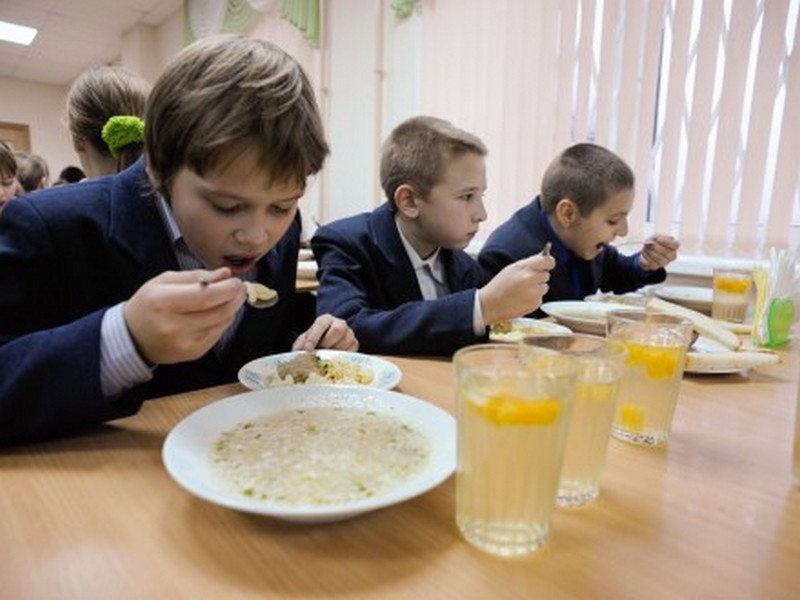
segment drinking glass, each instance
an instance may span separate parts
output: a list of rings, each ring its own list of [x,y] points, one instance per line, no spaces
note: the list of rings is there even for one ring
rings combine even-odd
[[[556,501],[559,506],[580,506],[594,501],[599,496],[599,483],[603,471],[620,382],[627,354],[625,346],[622,342],[585,334],[573,334],[568,336],[548,337],[527,337],[522,342],[521,352],[525,354],[532,348],[548,348],[575,357],[578,367],[574,404],[572,409],[565,452]]]
[[[733,322],[744,323],[752,295],[753,281],[753,271],[750,269],[715,267],[713,271],[713,281],[712,318]]]
[[[483,551],[502,556],[514,556],[534,552],[547,542],[563,456],[577,370],[576,359],[551,350],[531,349],[523,359],[518,345],[500,344],[482,344],[463,348],[454,354],[458,433],[458,460],[456,476],[456,519],[458,527],[467,541]]]
[[[621,381],[612,429],[612,436],[623,441],[648,446],[665,444],[668,440],[679,393],[679,389],[684,369],[687,350],[691,342],[693,327],[689,320],[665,314],[627,311],[612,311],[607,314],[607,338],[624,342],[628,352]]]

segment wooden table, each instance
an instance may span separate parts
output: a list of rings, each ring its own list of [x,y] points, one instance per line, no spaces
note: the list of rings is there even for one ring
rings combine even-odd
[[[151,401],[136,415],[76,438],[0,451],[0,598],[409,598],[800,598],[800,491],[792,488],[790,471],[797,378],[796,352],[785,351],[783,364],[758,374],[686,377],[668,449],[643,449],[612,440],[600,500],[583,509],[556,509],[550,541],[543,551],[522,559],[502,559],[483,554],[463,542],[454,524],[454,478],[417,499],[348,521],[324,525],[299,525],[232,511],[195,498],[176,485],[163,469],[160,452],[165,435],[183,416],[212,401],[244,390],[237,384]],[[453,410],[452,366],[448,361],[392,357],[405,373],[398,389]]]

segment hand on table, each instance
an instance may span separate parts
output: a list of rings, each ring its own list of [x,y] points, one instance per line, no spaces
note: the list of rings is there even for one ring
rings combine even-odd
[[[352,329],[347,325],[346,321],[328,314],[318,316],[307,331],[298,336],[293,345],[292,350],[296,351],[301,350],[309,351],[318,348],[338,349],[355,352],[359,349],[359,344]]]

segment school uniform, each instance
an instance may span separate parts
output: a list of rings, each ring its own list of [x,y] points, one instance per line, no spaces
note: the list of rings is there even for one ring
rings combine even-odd
[[[342,219],[319,228],[310,242],[318,265],[317,314],[330,313],[347,321],[359,341],[361,351],[371,353],[433,355],[450,355],[460,347],[486,339],[485,331],[477,336],[473,324],[475,293],[487,280],[478,264],[465,251],[441,249],[439,256],[445,271],[448,294],[433,300],[424,300],[415,271],[395,223],[395,214],[387,202],[373,211]]]
[[[629,256],[621,254],[615,247],[608,245],[593,259],[587,261],[575,255],[564,246],[551,228],[541,205],[541,199],[537,196],[533,201],[519,209],[505,222],[493,231],[479,252],[478,261],[489,276],[493,276],[509,263],[540,253],[548,241],[552,243],[552,254],[557,261],[548,283],[549,289],[542,302],[565,300],[578,300],[599,291],[622,294],[636,290],[646,285],[663,282],[666,278],[666,271],[663,267],[652,271],[646,271],[638,266],[638,253]],[[542,317],[546,314],[539,309],[530,316]]]
[[[103,396],[100,380],[100,334],[102,317],[109,308],[129,298],[145,282],[166,270],[179,270],[174,249],[157,210],[155,199],[141,160],[122,173],[38,192],[11,202],[0,216],[0,444],[18,443],[60,435],[96,423],[135,414],[145,399],[235,381],[240,367],[253,358],[290,349],[293,338],[293,302],[300,229],[298,217],[278,245],[259,262],[255,279],[277,290],[281,299],[274,308],[261,311],[247,307],[224,354],[212,350],[201,358],[181,364],[156,366],[151,380],[126,391],[111,400]]]

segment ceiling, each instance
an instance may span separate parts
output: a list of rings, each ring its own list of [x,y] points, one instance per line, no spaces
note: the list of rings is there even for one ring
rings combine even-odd
[[[37,28],[39,32],[31,45],[25,46],[0,41],[0,77],[11,77],[40,83],[67,85],[84,69],[92,65],[109,63],[120,57],[123,32],[139,23],[154,25],[160,24],[182,6],[184,0],[0,0],[0,20]]]

